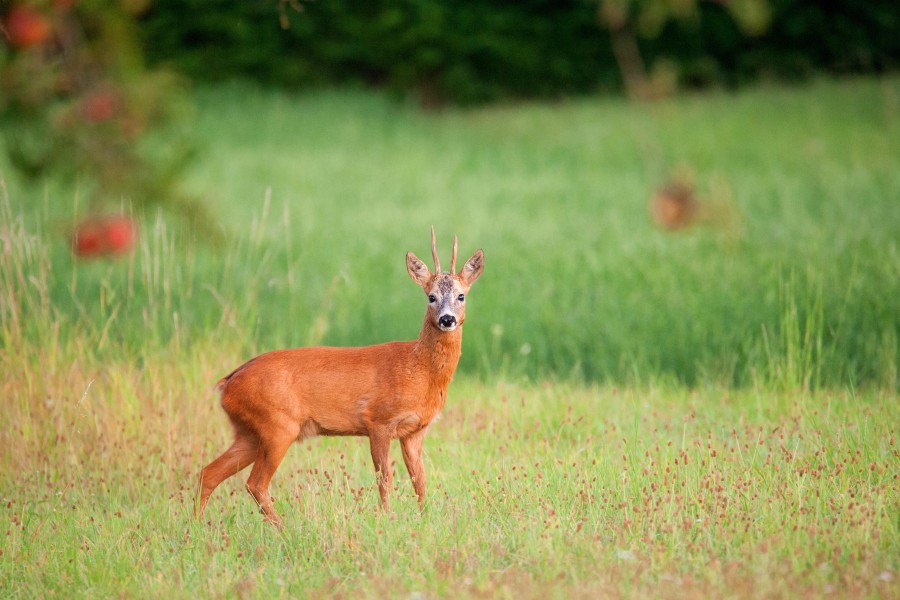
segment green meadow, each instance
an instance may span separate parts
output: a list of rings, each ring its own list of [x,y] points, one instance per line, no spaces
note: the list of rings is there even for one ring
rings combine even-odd
[[[327,91],[297,95],[234,84],[192,90],[195,113],[176,133],[194,138],[198,156],[187,168],[185,186],[210,207],[205,228],[191,227],[174,214],[120,202],[141,227],[135,251],[119,259],[75,260],[67,237],[94,193],[85,181],[26,184],[0,162],[0,594],[4,597],[678,597],[900,597],[900,403],[897,395],[900,328],[900,79],[891,77],[689,94],[652,104],[598,97],[428,112],[371,92]],[[483,247],[486,271],[469,294],[463,356],[443,414],[424,444],[429,499],[420,513],[397,448],[392,510],[380,511],[367,441],[354,438],[308,439],[290,450],[271,487],[285,530],[266,525],[238,475],[214,492],[203,523],[192,519],[198,471],[228,445],[231,433],[211,386],[244,360],[272,348],[306,345],[362,345],[417,336],[426,302],[405,271],[406,251],[427,258],[432,224],[444,258],[458,233],[462,259]],[[648,208],[655,191],[672,179],[691,182],[701,207],[696,223],[675,232],[657,226]]]

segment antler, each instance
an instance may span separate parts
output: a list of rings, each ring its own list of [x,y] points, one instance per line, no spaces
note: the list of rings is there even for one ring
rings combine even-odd
[[[432,254],[435,266],[435,273],[437,274],[441,273],[441,269],[436,246],[436,241],[434,228],[433,225],[431,229],[432,243]],[[450,270],[451,275],[455,272],[458,248],[458,236],[454,235],[454,239]]]
[[[451,275],[456,273],[456,266],[458,243],[458,238],[455,234],[454,239],[452,257],[450,271]]]
[[[436,244],[434,228],[433,225],[431,229],[432,245],[432,253],[434,261],[435,269],[435,273],[437,274],[441,273],[440,264],[436,248]]]

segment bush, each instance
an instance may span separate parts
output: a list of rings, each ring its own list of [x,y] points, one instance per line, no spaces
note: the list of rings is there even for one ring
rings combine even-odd
[[[102,211],[126,201],[136,207],[149,204],[166,205],[192,217],[204,215],[199,203],[179,190],[178,182],[182,169],[191,152],[189,140],[172,132],[183,109],[178,78],[164,71],[144,68],[134,22],[140,2],[110,4],[99,0],[17,0],[0,12],[0,90],[0,147],[24,180],[43,180],[46,176],[82,181],[91,211]]]
[[[809,77],[817,72],[848,73],[884,72],[897,67],[900,62],[900,38],[894,33],[900,29],[900,10],[895,2],[879,1],[860,3],[846,1],[830,3],[827,8],[819,3],[796,0],[769,0],[773,18],[763,36],[744,36],[721,4],[701,3],[701,17],[695,22],[671,22],[656,40],[644,40],[649,57],[668,56],[678,65],[682,83],[693,85],[723,84],[736,85],[761,78],[792,79]]]

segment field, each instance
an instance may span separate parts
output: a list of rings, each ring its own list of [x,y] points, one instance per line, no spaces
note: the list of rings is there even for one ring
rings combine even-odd
[[[690,95],[651,105],[597,98],[430,113],[371,94],[343,90],[298,96],[234,85],[194,90],[198,160],[189,168],[187,187],[206,198],[219,238],[198,238],[172,214],[136,210],[142,232],[135,253],[121,260],[76,261],[68,251],[67,233],[87,204],[84,184],[25,185],[0,163],[0,502],[0,594],[4,597],[605,597],[900,597],[900,403],[897,396],[900,318],[900,79],[886,78]],[[405,251],[427,256],[432,223],[443,256],[458,232],[461,255],[485,248],[486,270],[470,294],[463,358],[443,416],[425,441],[430,499],[420,514],[398,453],[392,511],[379,511],[367,443],[359,439],[315,439],[292,449],[272,484],[285,531],[265,525],[237,476],[215,491],[203,524],[192,519],[198,470],[229,443],[230,431],[211,388],[217,379],[255,353],[281,346],[363,344],[416,337],[425,303],[404,270]],[[654,190],[673,176],[692,180],[703,207],[701,221],[682,231],[665,231],[651,221],[647,204]]]

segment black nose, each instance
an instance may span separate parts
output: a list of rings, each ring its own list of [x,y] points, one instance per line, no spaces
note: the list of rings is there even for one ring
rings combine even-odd
[[[453,327],[456,323],[456,318],[451,315],[442,315],[439,319],[439,325],[446,328]]]

